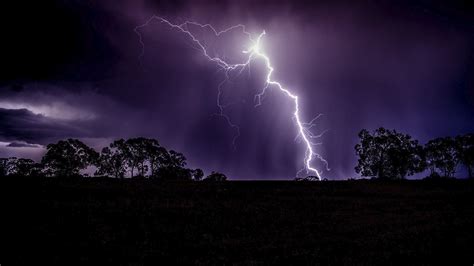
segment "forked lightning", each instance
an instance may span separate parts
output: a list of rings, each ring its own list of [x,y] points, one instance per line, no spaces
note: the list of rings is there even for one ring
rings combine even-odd
[[[298,130],[298,134],[296,140],[301,140],[306,146],[304,161],[304,167],[295,175],[299,176],[305,170],[307,175],[314,174],[318,180],[322,180],[321,172],[312,165],[314,158],[319,160],[325,165],[325,169],[329,171],[328,162],[319,154],[313,149],[318,145],[322,143],[313,141],[322,137],[325,132],[319,134],[315,134],[311,131],[320,115],[316,117],[309,122],[303,122],[300,117],[300,109],[298,97],[280,83],[272,78],[274,70],[269,57],[262,49],[262,39],[266,33],[265,31],[258,35],[257,39],[252,38],[252,35],[247,31],[245,26],[241,24],[233,26],[221,31],[217,31],[211,24],[201,24],[196,22],[188,21],[181,24],[175,24],[164,18],[157,16],[152,16],[143,24],[136,27],[135,30],[139,37],[139,41],[142,46],[140,57],[144,55],[145,45],[140,30],[155,21],[164,23],[173,29],[175,29],[187,35],[207,59],[215,63],[221,69],[225,72],[225,79],[218,85],[217,105],[220,111],[219,115],[223,117],[230,126],[236,130],[233,140],[233,144],[235,147],[235,141],[238,137],[240,133],[239,127],[231,121],[230,117],[226,115],[224,111],[226,106],[221,103],[222,87],[229,79],[229,73],[233,71],[239,71],[240,74],[246,67],[249,67],[251,62],[259,59],[263,61],[267,70],[265,85],[261,91],[255,96],[256,106],[261,105],[261,100],[265,93],[267,88],[273,86],[277,88],[294,102],[294,106],[293,118]],[[216,37],[235,30],[240,30],[248,39],[251,45],[247,50],[241,51],[248,56],[243,63],[232,64],[221,58],[210,54],[204,44],[193,34],[189,28],[190,25],[210,30]]]

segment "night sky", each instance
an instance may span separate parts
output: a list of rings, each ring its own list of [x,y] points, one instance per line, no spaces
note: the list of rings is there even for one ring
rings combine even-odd
[[[316,148],[328,161],[331,172],[323,171],[323,177],[330,179],[344,179],[356,176],[354,169],[356,162],[354,149],[360,129],[374,129],[381,126],[407,133],[424,143],[431,138],[474,132],[474,8],[461,1],[359,1],[256,1],[160,1],[147,0],[95,1],[17,1],[1,10],[2,33],[0,55],[2,70],[0,77],[0,157],[17,156],[40,159],[44,151],[43,145],[65,138],[78,138],[99,150],[114,139],[141,136],[157,138],[164,147],[183,152],[188,159],[189,166],[224,172],[232,179],[292,179],[303,164],[305,146],[295,141],[297,130],[291,118],[293,103],[278,90],[270,89],[259,107],[255,107],[254,96],[264,85],[264,67],[259,61],[223,87],[222,101],[230,106],[225,111],[236,125],[240,126],[241,135],[233,148],[232,141],[235,131],[219,116],[216,101],[217,88],[224,75],[215,64],[206,60],[187,36],[158,22],[140,29],[145,47],[143,51],[134,28],[155,14],[177,23],[188,20],[213,24],[218,30],[240,23],[256,36],[264,29],[266,33],[262,48],[270,57],[275,68],[274,77],[300,97],[302,119],[307,121],[319,114],[324,114],[314,129],[316,133],[328,130]],[[240,53],[248,44],[244,36],[234,33],[217,40],[203,31],[196,33],[212,46],[215,53],[238,62]]]

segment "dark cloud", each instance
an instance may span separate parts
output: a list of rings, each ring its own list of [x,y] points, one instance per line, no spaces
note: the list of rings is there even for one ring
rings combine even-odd
[[[20,140],[32,143],[46,144],[52,140],[70,137],[87,137],[91,135],[91,133],[81,128],[81,125],[76,122],[66,122],[48,118],[42,115],[32,113],[32,112],[26,109],[11,110],[0,108],[0,136],[2,141]]]
[[[34,144],[23,142],[11,142],[5,147],[20,148],[41,148],[42,146],[38,144]]]
[[[87,1],[72,1],[54,0],[45,2],[31,1],[12,1],[8,4],[2,6],[0,13],[0,22],[2,26],[2,39],[0,53],[3,67],[0,79],[0,85],[16,84],[31,81],[40,81],[74,80],[79,81],[102,79],[108,75],[108,70],[116,59],[116,53],[103,31],[103,22],[111,20],[111,16],[104,11],[100,6]]]

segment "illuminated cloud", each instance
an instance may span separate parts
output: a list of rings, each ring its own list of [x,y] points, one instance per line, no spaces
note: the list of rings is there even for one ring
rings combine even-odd
[[[10,143],[5,147],[20,148],[43,148],[43,146],[38,144],[33,144],[22,141],[15,141]]]
[[[59,102],[45,103],[14,102],[2,100],[0,100],[0,108],[14,110],[20,110],[25,109],[37,115],[42,115],[46,117],[62,120],[90,120],[96,117],[93,113],[75,108],[64,103]]]

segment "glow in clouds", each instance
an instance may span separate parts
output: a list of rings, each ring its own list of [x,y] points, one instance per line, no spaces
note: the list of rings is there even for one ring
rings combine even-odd
[[[181,24],[174,24],[164,18],[157,16],[153,16],[142,25],[136,27],[134,31],[138,34],[140,43],[143,49],[140,57],[144,56],[144,51],[145,47],[140,30],[142,28],[148,26],[151,22],[156,21],[167,24],[170,27],[188,35],[207,59],[217,64],[225,73],[225,79],[218,85],[217,105],[220,111],[219,116],[223,117],[232,128],[236,129],[236,134],[233,140],[233,145],[235,145],[235,140],[239,137],[240,131],[238,126],[232,123],[231,119],[224,113],[225,106],[220,103],[222,92],[221,88],[225,83],[229,81],[229,73],[233,71],[239,71],[239,75],[254,60],[263,60],[267,70],[266,83],[261,92],[255,96],[256,106],[261,105],[261,99],[269,86],[273,86],[277,88],[294,102],[294,106],[293,118],[298,130],[298,134],[296,138],[300,140],[304,143],[306,148],[303,169],[297,172],[296,176],[299,176],[304,170],[307,174],[312,174],[316,176],[318,180],[321,180],[321,172],[313,166],[313,160],[317,159],[324,163],[326,170],[329,170],[327,161],[319,154],[315,150],[314,146],[321,145],[321,142],[315,142],[312,140],[320,138],[325,132],[315,135],[311,130],[315,125],[316,120],[322,115],[319,115],[307,123],[303,122],[300,117],[300,109],[298,97],[280,83],[272,78],[274,69],[268,56],[262,49],[262,39],[266,34],[265,30],[260,34],[257,39],[253,39],[251,35],[246,29],[245,25],[240,24],[233,26],[221,31],[217,31],[211,24],[202,24],[195,22],[187,21]],[[209,29],[216,37],[234,30],[240,30],[248,39],[251,44],[250,48],[241,52],[248,56],[244,63],[232,64],[217,56],[210,55],[207,49],[193,33],[189,30],[188,25],[192,25],[205,29]]]
[[[95,118],[94,114],[68,105],[64,103],[58,102],[54,102],[46,104],[30,103],[25,102],[9,101],[0,101],[0,108],[8,109],[13,110],[20,110],[25,109],[37,115],[41,115],[47,117],[60,120],[90,120]]]

